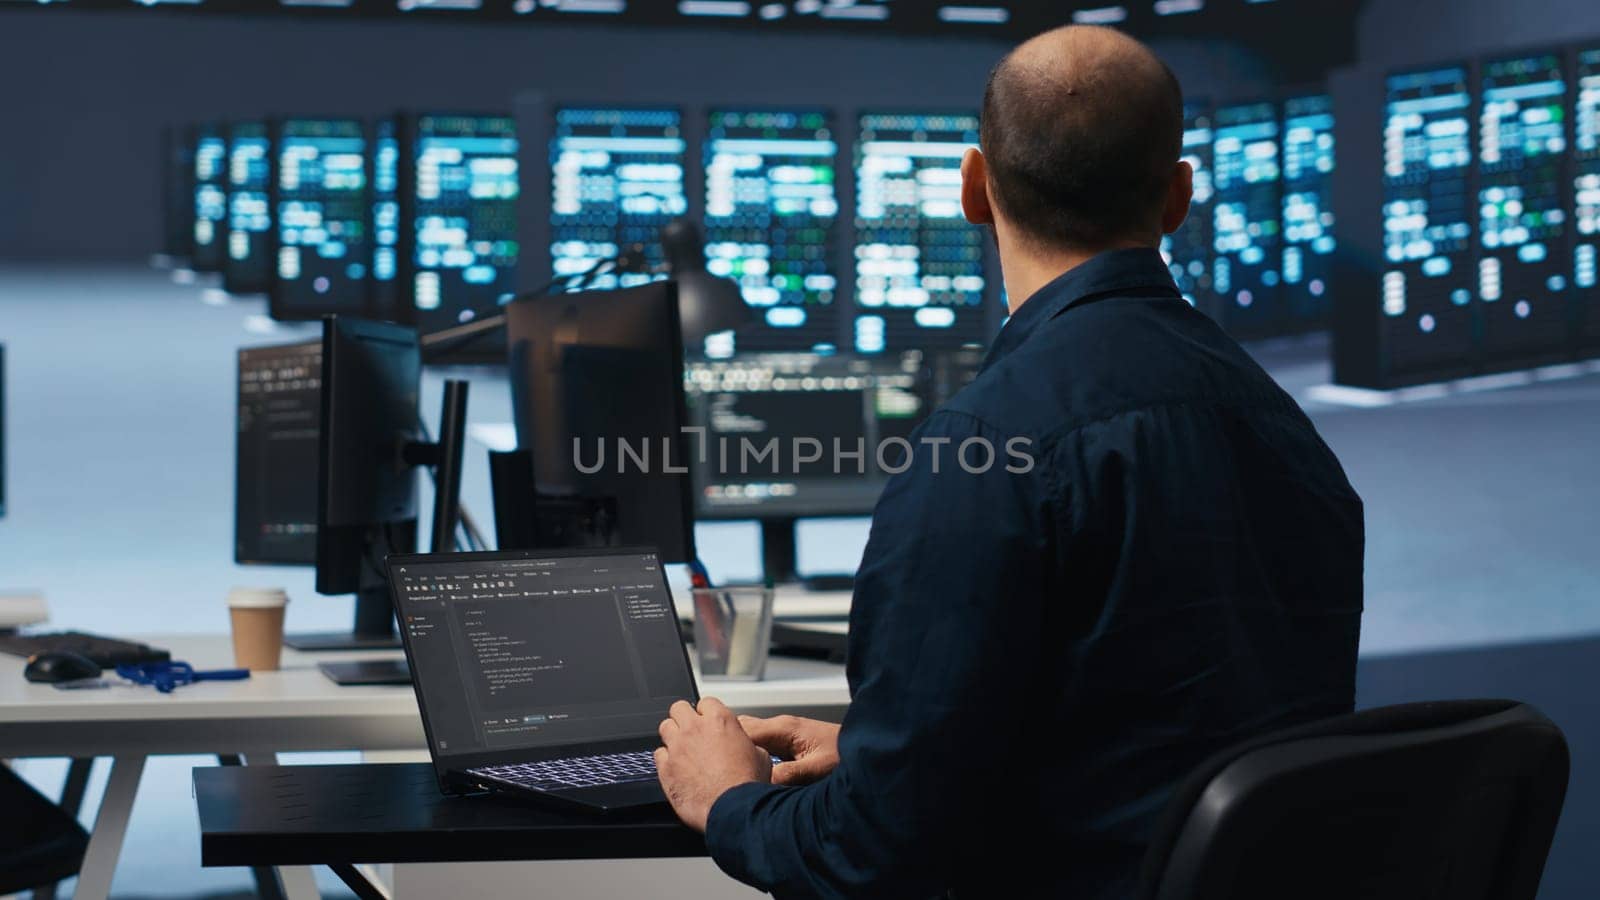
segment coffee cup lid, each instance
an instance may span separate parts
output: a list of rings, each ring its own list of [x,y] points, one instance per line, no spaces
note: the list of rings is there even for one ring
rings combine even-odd
[[[229,592],[227,601],[230,608],[273,608],[285,606],[288,601],[287,593],[283,589],[271,588],[252,588],[236,587]]]

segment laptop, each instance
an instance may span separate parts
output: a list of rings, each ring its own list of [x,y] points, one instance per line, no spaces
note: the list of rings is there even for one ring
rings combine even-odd
[[[659,726],[676,700],[698,703],[698,693],[659,554],[652,548],[559,550],[389,556],[387,572],[433,763],[443,792],[455,794],[491,791],[601,813],[666,803],[653,763]]]

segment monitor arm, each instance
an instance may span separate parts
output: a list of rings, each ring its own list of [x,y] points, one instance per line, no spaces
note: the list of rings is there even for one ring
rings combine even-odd
[[[558,291],[581,290],[600,276],[612,272],[622,274],[647,271],[649,267],[642,245],[633,245],[622,250],[618,255],[598,260],[588,269],[576,275],[560,275],[530,294],[543,295]],[[466,323],[422,336],[421,343],[424,350],[433,358],[448,354],[453,347],[504,328],[506,319],[503,312],[494,311],[480,315]]]
[[[438,442],[409,441],[402,449],[402,459],[407,465],[432,467],[435,473],[435,490],[431,542],[431,550],[435,553],[452,552],[455,548],[455,530],[461,514],[460,497],[461,479],[466,437],[468,381],[445,380]]]

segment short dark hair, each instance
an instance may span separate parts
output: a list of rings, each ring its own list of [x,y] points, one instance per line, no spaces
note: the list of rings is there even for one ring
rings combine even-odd
[[[991,199],[1018,228],[1044,245],[1059,248],[1097,248],[1158,228],[1167,188],[1182,149],[1183,103],[1181,87],[1169,68],[1141,45],[1137,51],[1109,54],[1092,67],[1017,65],[1009,55],[991,73],[984,98],[980,139],[990,179]]]

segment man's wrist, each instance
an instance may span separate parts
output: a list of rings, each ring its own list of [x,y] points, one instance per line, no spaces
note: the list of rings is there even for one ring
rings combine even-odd
[[[740,864],[744,850],[743,841],[756,803],[769,792],[780,790],[776,786],[758,781],[750,781],[727,788],[714,800],[708,813],[705,833],[708,850],[716,862],[731,874],[744,867]]]

